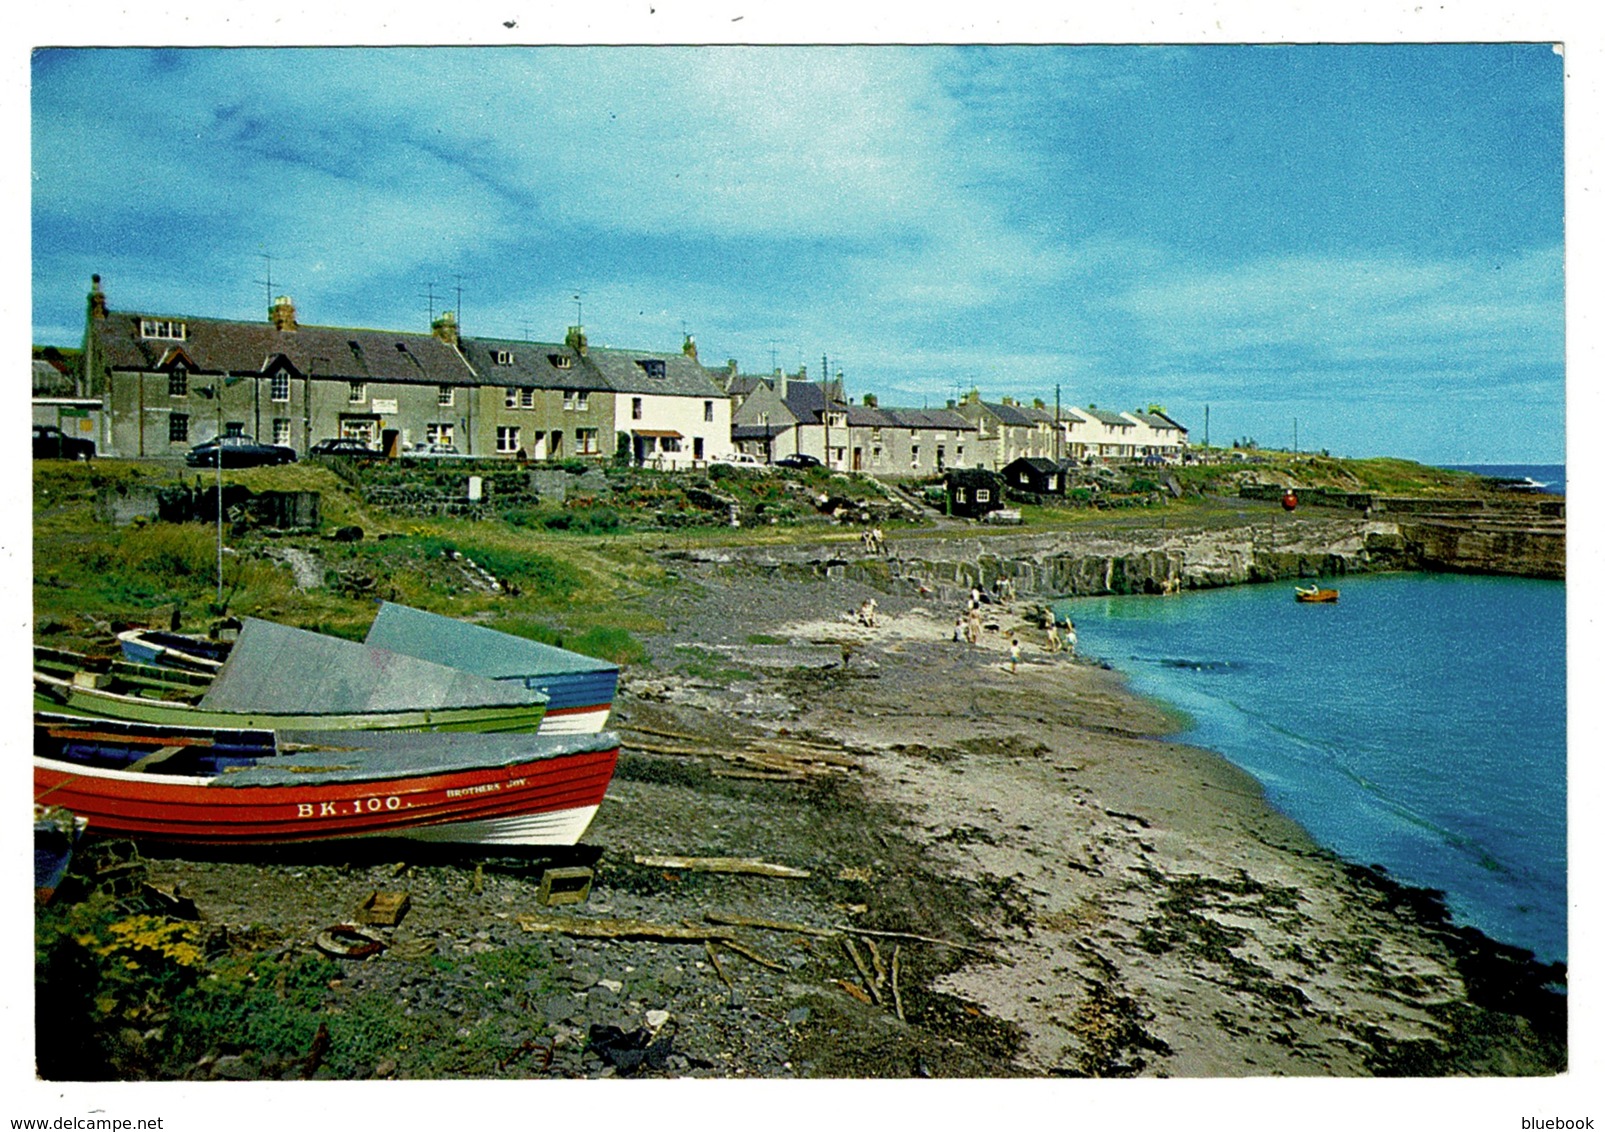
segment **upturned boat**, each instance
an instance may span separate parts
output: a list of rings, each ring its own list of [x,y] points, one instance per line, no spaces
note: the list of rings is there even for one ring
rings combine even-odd
[[[213,678],[155,666],[112,665],[105,672],[52,672],[35,663],[35,709],[157,724],[203,727],[318,730],[537,731],[548,698],[520,684],[494,680],[394,652],[257,619],[246,619],[226,660]]]
[[[1295,593],[1296,601],[1307,603],[1336,603],[1340,597],[1337,589],[1313,587],[1295,587]]]
[[[429,734],[390,732],[277,732],[253,729],[179,727],[36,713],[34,728],[34,801],[84,818],[90,835],[112,834],[165,842],[205,844],[270,844],[362,837],[393,837],[442,842],[515,846],[575,845],[595,815],[617,763],[618,741],[609,733],[557,737],[517,734]]]
[[[367,635],[367,644],[495,680],[521,685],[549,697],[540,733],[575,733],[599,731],[605,726],[616,691],[619,671],[617,665],[558,647],[391,602],[383,602]]]

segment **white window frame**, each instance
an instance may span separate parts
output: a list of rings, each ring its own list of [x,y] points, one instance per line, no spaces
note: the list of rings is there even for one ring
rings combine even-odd
[[[349,383],[348,404],[361,404],[367,402],[367,382],[353,381]]]
[[[274,418],[272,422],[273,437],[272,444],[287,446],[291,444],[292,431],[292,421],[288,418]]]
[[[521,431],[519,426],[513,425],[498,425],[496,431],[496,451],[500,454],[515,454],[521,447]]]
[[[519,391],[516,387],[506,387],[504,393],[504,407],[510,409],[518,407]]]
[[[588,396],[588,392],[584,391],[578,391],[575,397],[575,411],[580,412],[587,412],[589,408]]]
[[[564,390],[562,394],[562,407],[563,411],[568,412],[574,411],[575,396],[574,391],[568,390]]]
[[[975,494],[975,501],[978,503],[985,503],[990,501],[990,490],[985,488],[977,488]]]
[[[577,455],[594,455],[600,453],[599,443],[599,430],[595,428],[576,428],[574,436]]]
[[[643,398],[639,397],[633,397],[631,409],[632,415],[631,419],[638,421],[643,419],[644,407]]]
[[[272,374],[270,380],[270,401],[278,403],[287,403],[290,398],[290,376],[288,372],[281,369]]]
[[[714,411],[714,402],[711,400],[704,400],[704,422],[713,422],[715,418]]]
[[[179,365],[170,370],[168,376],[168,393],[170,397],[180,398],[188,396],[188,372],[186,367]]]
[[[455,387],[448,385],[439,385],[437,388],[437,407],[453,407],[455,398]]]
[[[454,422],[432,422],[425,425],[426,444],[454,445]]]
[[[181,321],[141,318],[140,323],[140,337],[147,339],[183,341],[187,336],[187,324]]]

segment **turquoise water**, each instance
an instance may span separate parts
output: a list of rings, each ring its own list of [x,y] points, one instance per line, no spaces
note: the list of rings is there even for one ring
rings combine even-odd
[[[1291,583],[1239,587],[1174,596],[1077,599],[1058,605],[1076,622],[1081,650],[1130,675],[1135,688],[1186,711],[1194,724],[1180,739],[1218,751],[1263,782],[1270,802],[1302,824],[1319,842],[1356,864],[1379,864],[1401,882],[1443,890],[1454,918],[1504,942],[1531,949],[1544,961],[1566,958],[1566,736],[1565,583],[1471,576],[1403,574],[1342,578],[1336,605],[1298,604]]]

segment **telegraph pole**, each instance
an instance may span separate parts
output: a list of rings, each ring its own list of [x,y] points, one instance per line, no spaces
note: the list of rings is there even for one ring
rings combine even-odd
[[[1056,382],[1055,393],[1055,418],[1054,422],[1055,456],[1055,462],[1058,463],[1061,459],[1061,438],[1063,429],[1061,415],[1061,385]]]
[[[829,443],[830,435],[829,427],[830,413],[828,363],[828,354],[822,354],[821,375],[821,387],[823,407],[822,413],[824,426],[824,462],[826,467],[830,468],[830,447]]]

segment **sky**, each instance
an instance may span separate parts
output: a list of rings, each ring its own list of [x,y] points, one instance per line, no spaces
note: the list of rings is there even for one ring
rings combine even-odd
[[[91,274],[100,273],[112,308],[197,316],[264,319],[270,294],[290,294],[304,323],[426,331],[432,311],[458,307],[465,335],[556,341],[580,317],[593,343],[667,351],[691,332],[706,364],[738,359],[744,372],[841,370],[850,396],[874,393],[882,405],[936,406],[963,392],[1130,410],[1158,403],[1203,439],[1232,442],[1445,462],[1562,462],[1565,412],[1563,57],[1545,43],[1332,45],[499,47],[36,50],[31,61],[33,320],[36,344],[77,345]]]

